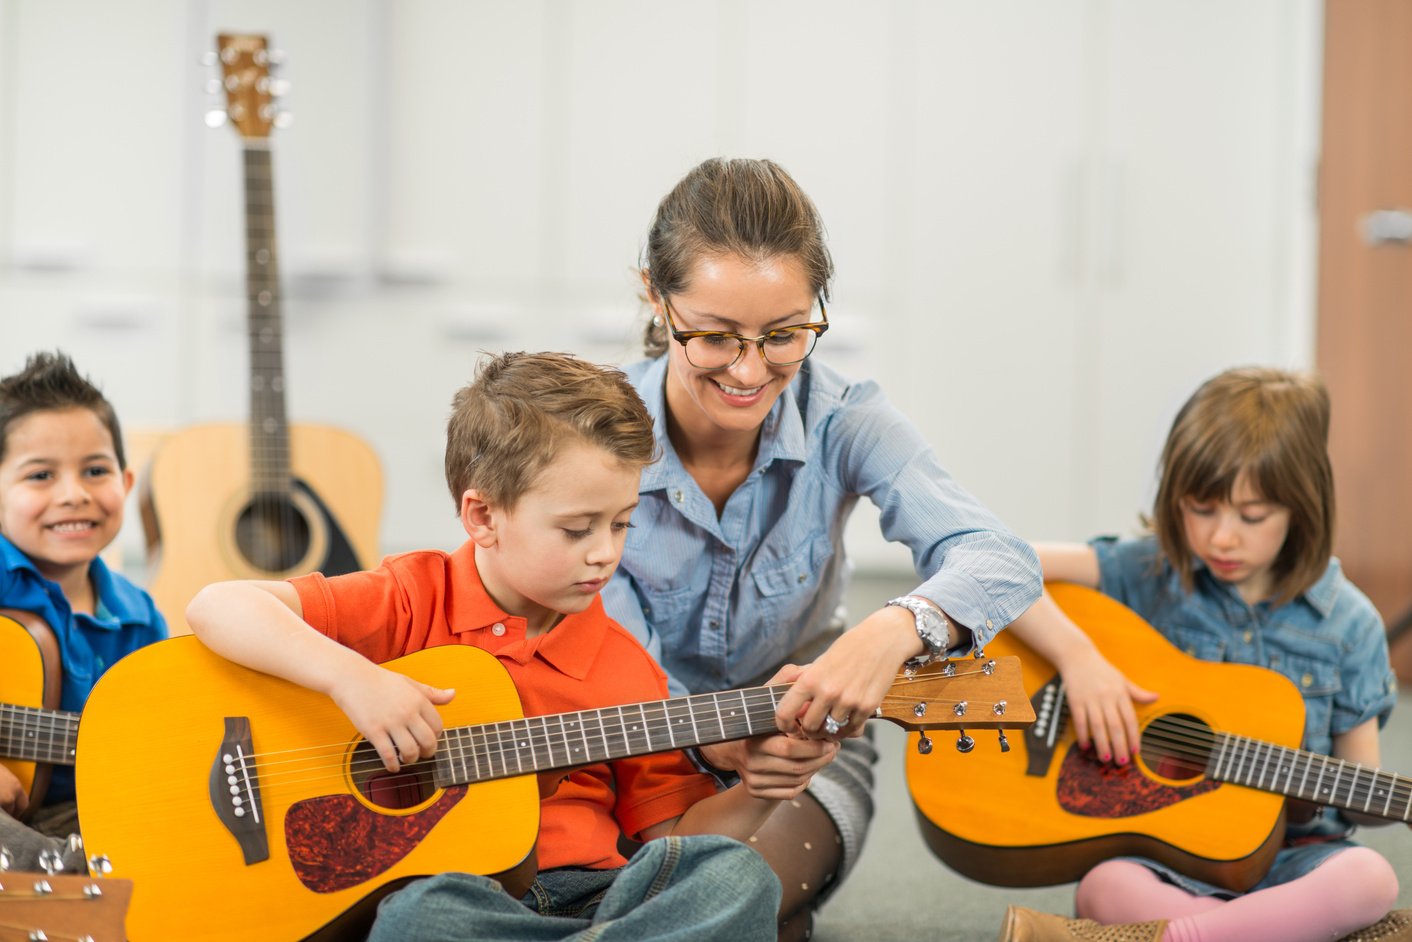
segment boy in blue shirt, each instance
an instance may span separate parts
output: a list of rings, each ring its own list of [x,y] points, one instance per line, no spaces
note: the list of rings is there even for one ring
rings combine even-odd
[[[149,594],[108,569],[98,555],[119,533],[134,473],[126,466],[119,423],[113,407],[62,352],[31,355],[22,371],[0,381],[0,607],[31,613],[44,623],[57,641],[62,669],[61,710],[80,712],[96,679],[122,656],[141,646],[166,637],[166,625]],[[12,770],[0,764],[0,841],[14,869],[39,870],[43,851],[58,851],[64,870],[87,872],[78,827],[72,766],[56,764],[41,807],[30,807],[29,796]],[[8,666],[0,667],[0,701],[4,695]]]

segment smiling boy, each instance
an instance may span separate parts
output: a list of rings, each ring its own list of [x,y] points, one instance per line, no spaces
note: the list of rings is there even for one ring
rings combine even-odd
[[[98,554],[119,534],[134,473],[126,466],[119,424],[113,407],[62,352],[31,355],[23,370],[0,381],[0,607],[36,614],[53,634],[60,652],[63,678],[60,709],[80,712],[95,682],[106,669],[130,651],[166,636],[165,622],[149,595],[106,567]],[[12,771],[0,765],[0,840],[17,869],[38,870],[43,850],[59,851],[66,869],[86,872],[77,826],[72,767],[54,767],[43,807],[29,808],[29,797]],[[31,827],[18,822],[25,815]]]

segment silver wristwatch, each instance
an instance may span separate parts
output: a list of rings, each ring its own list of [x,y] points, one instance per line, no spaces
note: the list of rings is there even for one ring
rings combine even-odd
[[[952,634],[950,621],[942,611],[929,601],[917,596],[902,596],[888,601],[886,605],[906,608],[913,613],[917,632],[926,649],[924,653],[905,662],[904,667],[914,668],[922,666],[945,656]]]

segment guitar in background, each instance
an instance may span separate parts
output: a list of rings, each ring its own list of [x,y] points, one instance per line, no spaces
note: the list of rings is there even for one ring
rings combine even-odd
[[[1131,609],[1095,590],[1063,582],[1046,585],[1056,603],[1126,676],[1161,695],[1153,704],[1134,704],[1140,729],[1140,750],[1128,766],[1116,767],[1077,747],[1058,670],[1007,631],[986,646],[989,655],[1017,655],[1023,664],[1024,684],[1039,717],[1019,742],[1023,755],[1001,762],[991,755],[971,756],[963,766],[949,755],[907,756],[907,777],[924,839],[938,857],[964,876],[997,886],[1042,886],[1075,881],[1100,861],[1123,855],[1144,856],[1211,883],[1243,893],[1263,877],[1284,840],[1287,798],[1404,822],[1412,821],[1412,778],[1301,750],[1305,703],[1293,682],[1275,671],[1252,665],[1205,661],[1183,653]],[[963,774],[978,787],[956,788]]]
[[[218,46],[229,119],[243,141],[250,380],[250,422],[197,425],[173,434],[155,451],[142,501],[144,528],[154,570],[148,589],[175,635],[187,633],[184,610],[197,591],[211,582],[233,579],[280,579],[315,571],[333,575],[367,568],[376,558],[382,494],[382,468],[372,448],[358,437],[334,426],[292,425],[287,421],[270,138],[276,115],[267,42],[263,35],[220,35]]]

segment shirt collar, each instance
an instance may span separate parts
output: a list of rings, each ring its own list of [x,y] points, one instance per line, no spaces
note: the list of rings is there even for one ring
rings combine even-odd
[[[799,392],[804,386],[809,364],[806,360],[799,373],[780,395],[765,418],[761,432],[761,444],[755,467],[762,468],[775,461],[805,462],[807,443]],[[641,493],[668,488],[676,479],[685,474],[667,433],[665,392],[668,358],[664,353],[648,365],[638,390],[653,420],[655,437],[663,458],[644,469],[640,486]]]
[[[581,680],[586,678],[606,637],[608,621],[600,597],[596,596],[586,611],[567,615],[547,633],[538,637],[498,645],[489,639],[477,644],[499,656],[507,656],[524,665],[538,655],[563,674]],[[475,542],[468,540],[451,555],[457,583],[449,601],[448,614],[452,632],[458,635],[468,632],[490,632],[497,623],[517,628],[520,637],[527,625],[524,617],[509,614],[499,607],[486,591],[475,563]]]
[[[101,557],[96,557],[89,563],[89,576],[94,588],[95,614],[91,616],[81,613],[72,613],[63,597],[62,590],[38,569],[30,558],[6,537],[0,534],[0,565],[10,572],[24,570],[33,574],[51,593],[53,604],[61,605],[60,612],[87,619],[94,627],[104,630],[118,631],[126,624],[143,624],[144,620],[124,605],[113,575]]]
[[[1337,559],[1331,559],[1325,571],[1314,584],[1295,597],[1293,601],[1302,600],[1312,608],[1322,617],[1327,617],[1332,610],[1337,596],[1340,565]],[[1239,598],[1239,593],[1233,586],[1215,577],[1202,559],[1193,558],[1193,572],[1204,572],[1211,583]]]

